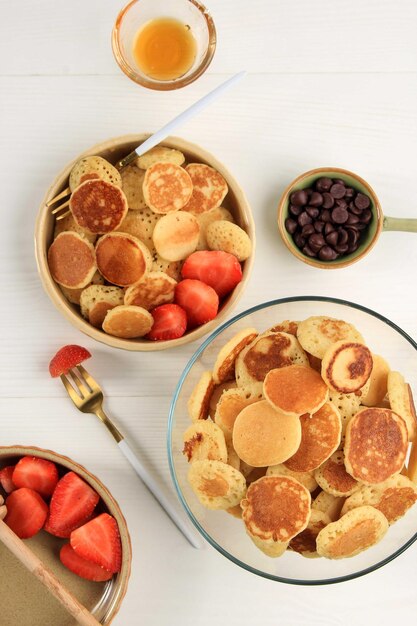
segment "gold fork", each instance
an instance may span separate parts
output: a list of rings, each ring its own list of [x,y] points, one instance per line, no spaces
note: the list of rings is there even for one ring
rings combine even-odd
[[[103,410],[103,393],[99,385],[83,366],[79,365],[69,371],[69,376],[61,375],[61,379],[69,396],[77,408],[84,413],[93,413],[101,420],[117,443],[119,448],[130,463],[137,474],[174,523],[192,545],[197,549],[203,546],[190,526],[180,515],[160,487],[155,479],[144,466],[119,430]]]

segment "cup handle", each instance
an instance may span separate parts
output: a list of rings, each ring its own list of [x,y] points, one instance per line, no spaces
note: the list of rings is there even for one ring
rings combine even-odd
[[[417,232],[417,218],[396,218],[384,216],[383,221],[383,231],[398,231]]]

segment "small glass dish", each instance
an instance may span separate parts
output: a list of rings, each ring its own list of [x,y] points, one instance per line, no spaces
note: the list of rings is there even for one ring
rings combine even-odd
[[[217,550],[234,563],[250,572],[275,581],[301,585],[320,585],[346,581],[371,572],[385,565],[406,550],[417,538],[417,504],[408,511],[405,516],[393,524],[380,542],[354,557],[337,560],[321,558],[305,558],[294,552],[287,551],[280,558],[270,558],[258,550],[247,535],[242,521],[223,511],[206,509],[200,504],[187,479],[189,468],[186,457],[182,453],[184,432],[191,424],[187,409],[187,402],[192,390],[203,372],[212,369],[217,355],[222,346],[239,331],[252,326],[261,332],[284,320],[301,320],[320,315],[341,319],[354,324],[364,338],[371,351],[384,357],[393,369],[401,372],[413,390],[417,391],[417,343],[395,324],[381,315],[365,307],[339,299],[311,296],[280,299],[258,305],[236,316],[217,329],[200,347],[190,360],[181,376],[174,395],[169,413],[167,446],[171,474],[180,500],[193,523],[205,539]]]
[[[112,46],[114,55],[118,64],[124,73],[132,80],[141,86],[156,90],[172,90],[181,88],[191,83],[204,73],[211,62],[216,48],[216,31],[214,23],[207,9],[201,4],[195,0],[172,0],[168,2],[164,0],[134,0],[121,10],[116,20],[112,34]],[[166,80],[158,80],[151,77],[142,72],[135,61],[133,53],[134,42],[138,32],[149,21],[159,18],[171,18],[189,26],[196,42],[196,54],[193,64],[187,72],[178,78]]]

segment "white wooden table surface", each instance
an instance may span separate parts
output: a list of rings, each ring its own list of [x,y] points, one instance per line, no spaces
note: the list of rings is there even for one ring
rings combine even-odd
[[[417,214],[416,159],[417,125],[417,5],[414,0],[286,0],[207,0],[218,29],[218,49],[209,71],[194,84],[176,92],[159,93],[141,89],[121,74],[113,59],[110,44],[111,27],[122,2],[118,0],[39,0],[35,2],[1,2],[0,48],[1,220],[0,263],[2,277],[0,387],[0,444],[33,444],[70,455],[96,473],[112,491],[126,515],[133,541],[134,559],[130,587],[114,626],[207,626],[218,623],[233,626],[282,624],[286,626],[413,623],[417,614],[416,572],[417,544],[382,570],[348,583],[318,588],[292,587],[259,578],[232,564],[210,547],[198,552],[192,549],[160,510],[96,419],[78,414],[66,398],[62,386],[48,376],[47,367],[51,355],[64,343],[81,343],[93,352],[90,369],[105,388],[108,407],[175,498],[168,471],[165,440],[168,407],[179,374],[198,345],[154,354],[115,352],[79,334],[58,314],[39,285],[33,250],[33,227],[38,206],[48,184],[68,160],[99,140],[131,132],[153,131],[235,71],[246,69],[249,73],[244,82],[177,133],[207,148],[228,166],[246,190],[256,221],[258,245],[254,273],[236,312],[270,298],[312,294],[347,298],[384,314],[413,336],[417,336],[416,294],[417,240],[413,234],[387,232],[367,259],[347,269],[331,272],[312,269],[293,258],[281,244],[275,226],[276,203],[285,185],[300,172],[322,165],[342,166],[357,172],[373,185],[387,215],[410,217]]]

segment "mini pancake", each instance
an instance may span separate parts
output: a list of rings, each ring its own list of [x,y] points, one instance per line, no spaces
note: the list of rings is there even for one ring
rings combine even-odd
[[[240,470],[240,463],[241,465],[240,459],[237,454],[233,447],[233,445],[231,441],[226,441],[227,453],[227,464],[231,465],[233,467],[238,470]]]
[[[150,267],[152,262],[150,253],[147,247],[138,239],[130,235],[123,233],[116,232],[104,236],[99,239],[96,245],[96,251],[97,265],[100,272],[108,282],[122,287],[131,285],[141,280]]]
[[[71,195],[69,206],[73,216],[78,225],[92,233],[101,234],[105,234],[115,230],[118,228],[126,216],[128,209],[126,197],[122,190],[118,187],[102,180],[87,180],[78,187]]]
[[[72,192],[81,184],[87,180],[100,179],[117,186],[121,188],[121,176],[117,169],[102,157],[98,156],[87,156],[78,161],[74,166],[71,171],[69,179],[69,185]]]
[[[193,422],[207,419],[210,403],[210,399],[214,389],[214,384],[211,371],[204,371],[194,388],[188,400],[187,407],[189,416]]]
[[[222,207],[217,207],[219,208],[212,209],[204,213],[197,214],[196,217],[200,227],[200,232],[199,241],[197,245],[197,250],[204,250],[208,249],[208,245],[206,235],[206,231],[209,225],[214,221],[219,220],[223,220],[228,221],[234,223],[235,220],[229,210]]]
[[[178,150],[169,148],[165,146],[158,145],[151,149],[147,152],[137,158],[135,163],[138,168],[145,170],[147,169],[156,163],[160,162],[167,163],[172,163],[181,166],[185,161],[184,154]]]
[[[80,306],[81,295],[84,289],[91,285],[100,285],[104,283],[104,279],[98,271],[96,271],[91,280],[91,284],[86,287],[76,289],[72,289],[61,286],[61,290],[67,300],[73,304]]]
[[[264,334],[272,332],[283,332],[294,335],[297,338],[297,331],[299,322],[289,320],[285,320],[269,328]]]
[[[107,313],[107,311],[123,304],[124,298],[124,293],[122,289],[118,287],[105,285],[91,285],[82,291],[80,301],[81,313],[94,327],[101,328]]]
[[[214,250],[221,250],[233,254],[241,262],[249,258],[252,252],[252,243],[247,233],[238,225],[222,219],[211,222],[206,229],[206,238],[209,249]]]
[[[375,485],[362,485],[357,492],[356,492],[345,501],[342,510],[342,515],[351,510],[357,507],[365,505],[373,506],[384,514],[390,525],[402,517],[417,500],[417,486],[405,476],[399,474],[388,479],[382,483]]]
[[[155,250],[152,237],[155,226],[161,216],[154,213],[148,208],[144,209],[134,210],[129,210],[125,218],[119,227],[117,232],[127,233],[139,239],[147,246],[151,253],[155,253]]]
[[[102,327],[105,332],[111,335],[122,338],[136,338],[145,336],[150,330],[153,324],[153,318],[151,314],[143,308],[135,306],[129,306],[121,305],[107,311]]]
[[[342,422],[342,427],[341,442],[344,446],[345,434],[347,425],[350,419],[357,413],[360,408],[361,402],[360,396],[354,393],[346,394],[330,389],[329,392],[329,400],[338,410],[340,414]]]
[[[346,499],[345,497],[340,497],[330,494],[325,491],[321,491],[312,502],[312,508],[320,511],[324,513],[329,517],[331,521],[335,521],[339,519],[342,508]]]
[[[335,406],[328,402],[312,415],[305,414],[300,417],[301,430],[302,432],[300,445],[296,453],[285,462],[285,466],[290,470],[300,472],[309,472],[316,469],[336,451],[339,445],[341,436],[341,420],[340,415]]]
[[[277,464],[279,465],[268,466],[266,473],[267,476],[289,476],[293,478],[299,482],[304,486],[311,492],[315,491],[318,486],[316,481],[312,472],[304,472],[294,471],[287,468],[285,464]]]
[[[181,275],[182,261],[172,262],[162,258],[156,251],[152,255],[152,262],[151,271],[160,271],[165,272],[169,276],[174,279],[178,282],[182,279]]]
[[[404,420],[398,415],[389,409],[377,408],[366,408],[359,411],[349,422],[346,429],[345,458],[346,470],[355,478],[367,484],[383,482],[391,476],[401,471],[404,463],[408,446],[408,432]]]
[[[329,516],[321,511],[312,508],[310,517],[306,529],[294,537],[289,544],[289,549],[298,553],[307,558],[314,558],[319,556],[317,552],[316,540],[319,533],[324,528],[331,522]]]
[[[298,417],[291,417],[278,412],[267,402],[263,400],[249,405],[240,412],[235,421],[233,429],[233,445],[239,457],[249,465],[256,467],[264,467],[281,463],[293,455],[298,448],[301,438],[301,429]]]
[[[364,343],[363,337],[356,329],[353,325],[342,320],[321,316],[312,316],[299,323],[297,334],[298,339],[305,351],[310,353],[316,357],[322,359],[327,349],[334,343],[338,341],[344,340],[361,343]]]
[[[256,402],[256,398],[251,397],[241,389],[232,389],[223,392],[217,404],[215,412],[214,421],[222,430],[227,440],[231,440],[235,421],[240,412],[247,406]]]
[[[139,282],[127,288],[124,297],[124,304],[140,306],[147,310],[151,310],[156,307],[165,303],[171,303],[174,299],[175,287],[178,283],[163,272],[151,272],[145,274]]]
[[[314,370],[307,366],[301,365],[290,365],[290,366],[273,369],[266,375],[263,386],[263,392],[265,397],[273,407],[287,415],[298,416],[307,413],[311,414],[317,412],[328,399],[328,388],[318,373]]]
[[[191,179],[193,188],[191,197],[183,210],[196,214],[200,214],[219,207],[228,191],[228,187],[226,182],[222,175],[214,169],[207,165],[199,163],[191,163],[185,168]]]
[[[366,394],[362,394],[362,398],[361,401],[363,405],[370,407],[379,405],[384,399],[387,393],[387,387],[388,375],[390,371],[390,368],[388,364],[380,355],[372,354],[373,366],[369,381],[369,388]]]
[[[49,248],[48,253],[48,263],[51,274],[55,281],[64,287],[75,289],[84,287],[90,283],[97,269],[94,247],[84,237],[72,231],[62,233],[57,236]]]
[[[213,369],[213,378],[216,384],[219,384],[235,378],[235,363],[236,359],[242,350],[256,338],[257,332],[255,328],[246,328],[235,335],[222,347],[217,356]]]
[[[97,238],[96,234],[88,232],[88,231],[78,225],[71,213],[70,213],[63,218],[59,220],[55,220],[54,229],[54,239],[61,233],[65,231],[71,231],[76,232],[86,238],[90,243],[94,244]]]
[[[294,336],[290,334],[282,332],[276,333],[269,332],[256,338],[240,352],[236,359],[235,366],[236,380],[239,387],[248,391],[254,396],[258,395],[261,396],[263,392],[263,381],[270,370],[296,364],[308,365],[308,361],[303,350]]]
[[[315,478],[320,487],[326,492],[332,495],[340,497],[346,497],[352,494],[359,488],[359,483],[346,470],[344,456],[342,451],[337,451],[315,471]]]
[[[195,251],[199,237],[199,226],[196,218],[192,215],[183,211],[178,211],[164,216],[156,223],[153,233],[153,243],[158,254],[168,261],[179,261],[184,259]]]
[[[189,482],[194,492],[197,496],[202,505],[210,509],[228,509],[239,504],[246,492],[246,482],[244,476],[237,470],[231,466],[219,461],[203,460],[205,461],[195,461],[191,466],[188,475]]]
[[[191,197],[193,186],[191,179],[188,173],[181,167],[172,163],[156,162],[147,169],[143,183],[143,193],[146,204],[156,213],[161,214],[165,214],[182,209],[187,203]]]
[[[383,514],[375,508],[368,506],[363,506],[352,510],[347,513],[337,521],[329,524],[318,534],[316,542],[317,546],[317,551],[320,556],[332,559],[338,559],[354,556],[374,545],[380,541],[388,530],[388,522]]]
[[[250,535],[248,532],[248,535],[257,548],[261,550],[263,553],[272,558],[276,558],[282,556],[285,552],[289,546],[289,542],[280,542],[271,540],[264,540],[256,536]]]
[[[261,478],[249,486],[245,498],[240,502],[243,511],[242,516],[247,531],[251,537],[257,537],[264,541],[270,541],[287,542],[307,527],[311,511],[311,498],[308,490],[293,478],[281,476],[270,476]]]
[[[412,394],[410,386],[405,382],[404,377],[398,372],[392,371],[388,373],[387,384],[388,394],[390,405],[392,410],[403,418],[406,424],[408,432],[408,437],[409,441],[415,441],[417,437],[417,418]]]
[[[323,379],[329,387],[342,393],[350,393],[355,392],[362,388],[366,383],[371,375],[373,364],[371,352],[366,346],[360,343],[356,343],[343,340],[332,344],[326,351],[323,357],[321,367],[321,374]]]
[[[143,183],[145,176],[145,172],[139,169],[134,165],[130,165],[122,169],[121,173],[122,183],[122,189],[127,199],[128,206],[130,210],[145,210],[148,208],[143,195]]]
[[[223,392],[229,389],[236,389],[237,385],[235,381],[231,380],[221,384],[214,387],[213,393],[211,395],[209,405],[209,415],[214,421],[214,417],[217,405]]]
[[[189,462],[208,460],[217,460],[227,464],[228,458],[228,454],[224,436],[220,428],[215,424],[208,420],[200,420],[189,427],[185,432],[183,436],[184,447],[183,452]]]

